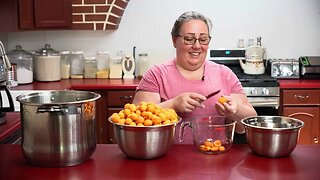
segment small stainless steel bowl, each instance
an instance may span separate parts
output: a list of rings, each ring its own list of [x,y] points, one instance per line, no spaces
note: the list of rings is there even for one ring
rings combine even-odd
[[[245,127],[247,141],[250,148],[255,154],[268,157],[280,157],[287,156],[295,149],[298,139],[300,131],[304,124],[304,122],[300,120],[288,117],[278,116],[257,116],[255,117],[250,117],[242,119],[241,122]]]
[[[116,141],[119,147],[124,154],[131,158],[144,159],[154,159],[163,156],[168,152],[172,145],[174,141],[175,128],[177,124],[181,121],[181,119],[176,123],[166,125],[156,126],[147,126],[139,127],[141,126],[120,125],[112,122],[109,116],[109,122],[113,124],[115,136]]]

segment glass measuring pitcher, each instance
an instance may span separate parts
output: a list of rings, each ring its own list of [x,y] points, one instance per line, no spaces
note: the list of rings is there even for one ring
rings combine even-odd
[[[207,154],[218,154],[223,153],[227,151],[231,148],[233,141],[235,126],[236,121],[227,119],[223,116],[204,116],[200,117],[196,117],[189,121],[185,121],[181,124],[179,132],[179,141],[182,142],[184,134],[184,127],[189,126],[192,131],[193,139],[194,143],[199,150]]]

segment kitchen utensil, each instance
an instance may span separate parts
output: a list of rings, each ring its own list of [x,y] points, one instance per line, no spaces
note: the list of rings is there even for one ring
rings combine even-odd
[[[123,78],[126,79],[132,79],[134,78],[135,62],[134,58],[132,56],[128,55],[126,55],[122,60],[122,64]]]
[[[251,149],[255,154],[268,157],[277,157],[288,156],[295,148],[299,137],[300,129],[304,126],[304,122],[300,120],[288,117],[278,116],[258,116],[254,117],[250,117],[242,119],[241,122],[245,127],[246,135],[248,144]]]
[[[14,105],[12,97],[6,85],[0,85],[0,124],[2,124],[6,122],[6,112],[10,112],[14,111]],[[1,91],[4,90],[6,94],[6,97],[5,97],[8,101],[9,103],[9,107],[3,107],[3,100],[5,99],[3,99]]]
[[[21,45],[17,45],[15,49],[9,52],[8,55],[10,62],[17,65],[16,67],[17,83],[20,84],[25,84],[32,83],[33,81],[33,59],[32,54],[22,49]]]
[[[19,96],[15,99],[20,102],[20,110],[22,126],[22,150],[24,158],[31,164],[37,166],[60,167],[77,165],[89,159],[95,150],[96,146],[96,100],[100,98],[100,95],[93,92],[65,90],[67,91],[48,91],[40,93],[33,93]]]
[[[220,154],[226,152],[231,148],[233,141],[235,126],[235,121],[227,119],[223,116],[204,116],[200,117],[197,117],[189,121],[185,121],[181,124],[179,132],[179,141],[181,142],[183,141],[184,129],[188,125],[192,130],[194,143],[197,148],[202,152],[209,154]],[[218,140],[224,148],[223,150],[215,149],[210,148],[205,150],[201,147],[208,142],[213,143]]]
[[[208,99],[219,93],[221,90],[218,90],[214,92],[209,94],[209,95],[206,96],[207,100]],[[204,101],[202,100],[197,100],[201,103]]]
[[[245,54],[246,58],[246,62],[244,64],[242,60],[239,60],[241,67],[244,71],[245,74],[254,75],[264,74],[265,72],[265,68],[263,59],[264,59],[265,52],[265,48],[262,47],[261,42],[261,37],[257,37],[257,45],[249,46],[246,50]]]
[[[118,145],[122,152],[131,158],[144,159],[151,159],[158,158],[164,156],[168,152],[172,145],[174,140],[175,129],[176,125],[182,120],[180,120],[176,123],[166,125],[156,126],[138,126],[120,125],[112,122],[111,117],[109,117],[108,121],[113,124],[114,134],[115,132],[115,138]]]
[[[51,48],[49,44],[46,44],[44,48],[37,52],[34,63],[35,63],[35,68],[36,80],[39,81],[57,81],[61,80],[61,71],[60,67],[61,59],[60,53]]]
[[[265,69],[263,60],[261,56],[256,54],[254,51],[253,54],[249,55],[251,56],[245,60],[245,62],[244,64],[242,60],[239,60],[241,67],[244,71],[245,74],[256,75],[263,74],[265,73]]]

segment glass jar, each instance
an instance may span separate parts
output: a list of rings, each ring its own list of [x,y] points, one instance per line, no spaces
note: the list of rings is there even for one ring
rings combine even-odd
[[[147,53],[142,53],[141,55],[140,53],[137,61],[138,70],[137,75],[138,77],[142,77],[148,69],[149,68],[148,55]]]
[[[84,64],[84,56],[83,51],[71,51],[70,60],[71,64],[70,77],[73,78],[83,78]]]
[[[32,83],[33,81],[33,58],[30,52],[24,51],[20,45],[17,45],[15,50],[13,50],[7,54],[11,64],[16,64],[16,79],[18,84],[25,84]]]
[[[97,72],[96,77],[99,78],[109,78],[109,55],[107,51],[99,51],[98,50],[96,59],[97,63]]]
[[[96,78],[97,69],[97,65],[96,58],[92,56],[93,57],[86,57],[84,61],[84,78]]]
[[[64,51],[60,51],[61,59],[61,78],[64,79],[69,79],[70,77],[70,71],[71,67],[70,58],[70,51],[66,50]]]
[[[122,78],[122,57],[120,56],[115,56],[117,57],[112,57],[110,60],[110,71],[109,78]]]

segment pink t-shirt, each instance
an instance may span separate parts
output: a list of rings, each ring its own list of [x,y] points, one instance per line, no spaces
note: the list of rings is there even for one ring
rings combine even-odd
[[[205,61],[204,80],[189,80],[183,77],[176,67],[175,63],[175,59],[172,60],[160,65],[156,65],[150,68],[145,74],[141,80],[137,88],[137,91],[141,90],[151,92],[159,93],[162,101],[165,101],[169,99],[173,98],[182,93],[187,92],[195,92],[201,94],[205,96],[220,89],[220,93],[214,96],[203,102],[206,108],[196,108],[193,112],[189,113],[180,113],[179,116],[182,117],[183,121],[190,120],[195,117],[199,116],[208,115],[218,115],[218,114],[215,108],[215,104],[218,98],[222,95],[228,95],[236,93],[240,93],[244,94],[241,84],[236,76],[231,69],[223,65],[215,63],[211,61],[207,60]]]

